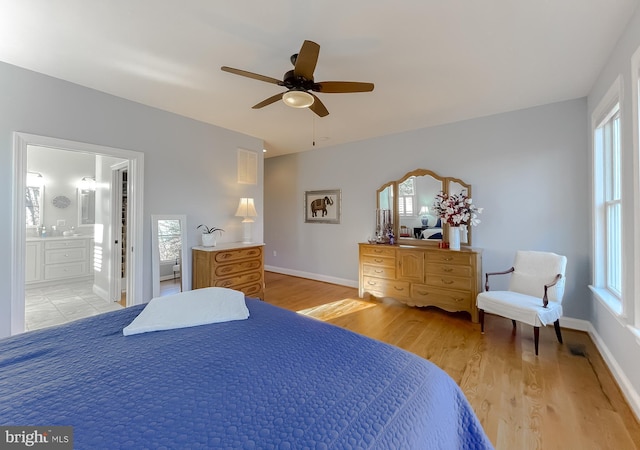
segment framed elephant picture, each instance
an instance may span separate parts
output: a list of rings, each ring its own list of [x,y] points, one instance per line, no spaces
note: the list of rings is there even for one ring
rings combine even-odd
[[[304,215],[305,223],[318,223],[339,224],[341,212],[341,190],[337,189],[334,190],[305,191],[304,200]]]

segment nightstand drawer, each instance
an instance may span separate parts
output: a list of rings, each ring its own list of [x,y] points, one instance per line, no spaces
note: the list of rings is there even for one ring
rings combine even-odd
[[[253,271],[260,271],[262,267],[262,261],[258,259],[259,260],[251,260],[238,262],[231,264],[222,264],[215,267],[215,276],[222,277],[244,272]]]
[[[225,250],[216,252],[214,258],[216,262],[220,263],[237,261],[238,260],[252,258],[257,258],[262,256],[262,247],[253,247],[251,248],[242,248],[229,250]]]

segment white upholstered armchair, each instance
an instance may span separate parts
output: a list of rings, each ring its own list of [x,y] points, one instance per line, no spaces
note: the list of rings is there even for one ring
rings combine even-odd
[[[502,272],[486,273],[485,292],[478,294],[477,301],[482,334],[484,331],[484,316],[485,312],[491,313],[511,319],[514,327],[517,321],[532,325],[534,329],[535,354],[538,355],[539,333],[539,327],[553,323],[558,341],[562,344],[562,337],[559,323],[559,319],[562,315],[562,302],[565,284],[565,273],[567,258],[554,253],[530,251],[517,251],[514,264],[509,270]],[[489,291],[489,276],[511,274],[508,291]]]

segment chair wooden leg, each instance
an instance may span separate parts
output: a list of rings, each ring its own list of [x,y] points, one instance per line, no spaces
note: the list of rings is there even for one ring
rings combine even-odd
[[[513,328],[516,328],[516,322],[517,321],[513,320],[512,321]]]
[[[484,334],[484,323],[485,313],[483,309],[480,309],[478,310],[479,314],[479,319],[481,327],[481,333]]]
[[[559,323],[559,319],[554,322],[554,326],[557,338],[559,343],[563,344],[563,340],[562,338],[561,331]]]
[[[534,327],[534,336],[535,352],[536,356],[538,355],[539,339],[539,327]]]

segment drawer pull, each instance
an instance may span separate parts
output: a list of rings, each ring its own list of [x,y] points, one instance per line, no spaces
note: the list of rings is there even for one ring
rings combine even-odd
[[[404,288],[394,286],[394,289],[397,291],[404,291]]]
[[[444,267],[441,269],[445,272],[452,272],[453,270],[453,268],[448,267]]]
[[[374,249],[374,252],[377,253],[383,253],[383,251],[378,249]]]
[[[372,281],[368,281],[369,286],[370,285],[373,286],[377,285],[377,283]]]
[[[418,294],[422,296],[426,296],[430,294],[429,293],[428,291],[417,291]]]
[[[442,259],[445,261],[449,261],[453,260],[453,257],[446,257]]]
[[[374,272],[379,274],[384,273],[384,271],[379,269],[375,270],[374,271]]]
[[[458,297],[454,298],[454,301],[459,302],[465,301],[463,300],[465,299]]]
[[[374,262],[378,263],[382,263],[384,261],[381,259],[374,259]]]
[[[442,279],[442,283],[448,285],[452,284],[455,282],[452,280],[448,280]]]

